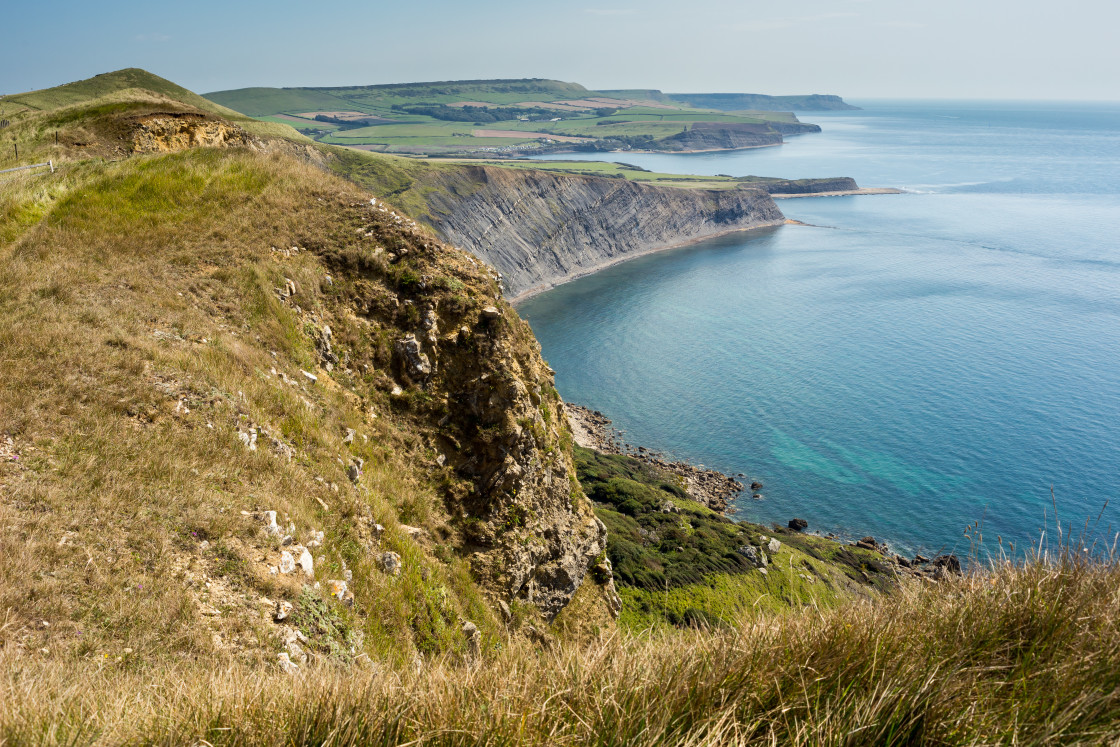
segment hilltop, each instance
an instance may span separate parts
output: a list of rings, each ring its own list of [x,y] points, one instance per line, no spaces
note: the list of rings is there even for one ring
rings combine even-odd
[[[576,448],[564,404],[531,330],[503,298],[499,272],[425,226],[473,194],[514,229],[519,212],[502,201],[501,182],[485,167],[419,162],[313,144],[283,125],[259,125],[204,105],[132,69],[68,87],[0,99],[21,157],[5,154],[0,169],[52,159],[57,169],[6,173],[0,201],[0,742],[17,744],[558,743],[653,744],[1101,741],[1117,729],[1120,658],[1116,566],[1070,556],[964,574],[946,557],[916,574],[874,540],[847,545],[792,529],[736,523],[699,501],[688,485],[654,462]],[[712,194],[580,175],[499,169],[511,188],[618,189],[637,212],[668,197],[706,203]]]

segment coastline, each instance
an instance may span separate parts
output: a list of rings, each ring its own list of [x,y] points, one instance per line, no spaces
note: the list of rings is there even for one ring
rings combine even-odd
[[[852,190],[842,190],[825,192],[807,193],[770,193],[773,199],[787,199],[817,197],[852,196],[867,195],[908,194],[903,190],[892,188],[860,188]]]
[[[788,218],[783,220],[768,221],[757,225],[717,232],[675,243],[653,247],[602,262],[556,282],[535,286],[507,299],[510,304],[514,306],[534,296],[573,281],[596,273],[618,264],[640,257],[664,251],[681,248],[712,239],[733,234],[780,227],[792,223]]]
[[[721,514],[725,512],[733,500],[745,489],[744,485],[729,475],[681,460],[673,460],[664,455],[641,446],[635,447],[623,441],[619,432],[613,428],[610,420],[600,412],[566,402],[563,406],[575,443],[579,446],[604,453],[627,456],[678,476],[691,499]]]

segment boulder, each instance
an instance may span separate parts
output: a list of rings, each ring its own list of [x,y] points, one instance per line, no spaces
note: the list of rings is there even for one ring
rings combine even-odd
[[[348,588],[347,582],[343,580],[327,580],[327,589],[329,594],[340,601],[344,600],[347,594]]]
[[[481,634],[474,622],[466,621],[461,628],[466,642],[467,658],[473,661],[477,661],[481,656]]]
[[[286,652],[280,652],[277,657],[280,668],[283,672],[290,675],[295,675],[299,673],[300,669],[295,663],[291,661],[290,655]]]
[[[757,491],[761,490],[764,486],[761,482],[757,481],[753,481],[750,486],[752,491]]]
[[[767,548],[772,555],[778,552],[781,546],[781,542],[775,538],[771,538],[767,546]]]
[[[286,601],[277,601],[274,617],[275,621],[279,622],[288,618],[291,614],[294,608],[293,603]]]
[[[384,572],[390,575],[395,576],[399,575],[402,568],[401,557],[397,552],[387,551],[378,556],[378,562]]]
[[[954,554],[937,555],[932,561],[932,565],[936,568],[940,568],[949,573],[962,574],[962,567],[958,557]]]
[[[294,572],[296,566],[295,559],[291,552],[287,551],[283,551],[281,554],[281,558],[279,566],[279,572],[282,574],[290,574]]]
[[[314,560],[310,552],[305,548],[303,548],[297,562],[305,575],[312,578],[314,574]]]
[[[402,371],[410,381],[424,382],[431,373],[432,369],[428,356],[422,352],[421,345],[414,335],[410,335],[395,342],[395,350],[401,361]]]
[[[796,531],[802,531],[807,528],[808,524],[806,520],[798,518],[793,518],[788,523],[788,527]]]

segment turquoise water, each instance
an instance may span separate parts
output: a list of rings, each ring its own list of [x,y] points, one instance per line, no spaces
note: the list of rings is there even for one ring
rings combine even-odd
[[[634,442],[765,483],[764,500],[739,499],[737,516],[759,522],[806,518],[813,530],[888,539],[898,551],[969,551],[965,525],[981,519],[987,546],[1036,543],[1045,520],[1053,541],[1052,485],[1060,518],[1103,538],[1120,529],[1120,112],[1120,105],[859,102],[866,111],[805,115],[825,132],[790,139],[785,146],[724,154],[599,154],[665,172],[799,177],[853,175],[862,186],[906,188],[906,195],[790,199],[779,203],[787,216],[811,224],[747,233],[636,259],[530,299],[518,308],[532,322],[564,398],[602,411]]]

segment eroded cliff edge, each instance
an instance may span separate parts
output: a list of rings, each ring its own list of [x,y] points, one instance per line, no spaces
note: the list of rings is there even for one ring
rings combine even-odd
[[[448,242],[467,248],[502,273],[506,297],[515,298],[539,291],[639,255],[735,231],[780,225],[785,218],[770,196],[763,189],[713,190],[688,190],[639,184],[631,181],[477,165],[431,170],[422,176],[428,221]]]

